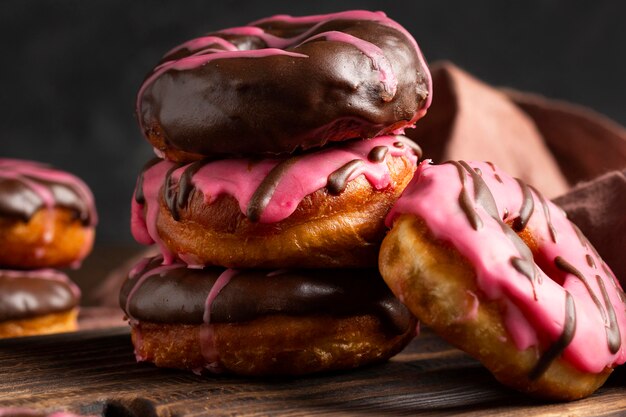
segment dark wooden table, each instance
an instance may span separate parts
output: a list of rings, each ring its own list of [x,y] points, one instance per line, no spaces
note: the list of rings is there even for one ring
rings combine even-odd
[[[387,363],[358,370],[300,378],[256,379],[231,377],[197,376],[188,372],[155,368],[148,364],[136,364],[127,327],[119,327],[57,335],[4,340],[0,342],[0,407],[25,406],[49,411],[63,409],[84,414],[124,417],[246,415],[281,415],[298,416],[321,415],[409,415],[432,416],[454,415],[473,416],[617,416],[626,414],[626,370],[617,369],[605,386],[590,398],[570,403],[547,403],[531,399],[501,386],[475,361],[426,330],[400,354]]]

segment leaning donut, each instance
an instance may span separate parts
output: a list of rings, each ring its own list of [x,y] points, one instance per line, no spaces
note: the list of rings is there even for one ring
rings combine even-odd
[[[425,113],[431,98],[431,80],[427,66],[415,41],[404,28],[381,12],[352,11],[326,15],[302,17],[276,16],[254,22],[247,26],[227,29],[188,41],[169,52],[147,77],[138,94],[136,111],[141,130],[158,152],[170,160],[187,161],[211,157],[283,154],[356,137],[369,138],[402,130],[413,125]]]
[[[86,185],[75,176],[34,162],[9,159],[0,159],[0,265],[10,268],[31,269],[55,267],[64,267],[77,264],[88,254],[93,244],[95,226],[97,219],[92,194]]]
[[[154,363],[158,366],[193,370],[198,373],[205,371],[233,373],[243,375],[295,375],[352,368],[385,360],[401,350],[415,336],[416,320],[410,313],[389,291],[375,269],[323,270],[235,270],[216,267],[189,270],[182,262],[163,266],[161,257],[143,260],[131,272],[120,293],[120,303],[130,320],[137,359]]]
[[[569,400],[587,396],[603,384],[613,367],[625,361],[626,309],[623,293],[615,277],[588,241],[560,210],[534,189],[500,171],[491,164],[460,161],[434,166],[422,162],[414,179],[387,218],[388,225],[393,226],[382,245],[379,261],[381,274],[392,290],[417,317],[447,340],[477,358],[504,384],[543,397]]]
[[[385,232],[384,218],[412,177],[420,151],[414,143],[401,136],[385,136],[367,140],[350,141],[307,154],[279,159],[235,159],[197,162],[185,165],[159,160],[148,166],[139,178],[132,205],[132,233],[141,244],[158,243],[167,264],[178,258],[190,265],[217,265],[236,268],[339,267],[356,267],[375,266],[379,247]]]
[[[80,295],[78,287],[61,272],[49,269],[28,271],[0,269],[0,338],[37,335],[70,331],[76,330],[77,324],[76,320]]]

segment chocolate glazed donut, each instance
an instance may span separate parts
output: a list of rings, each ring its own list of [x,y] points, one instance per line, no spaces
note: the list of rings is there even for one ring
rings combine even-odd
[[[351,368],[388,359],[404,347],[415,335],[416,321],[405,306],[386,287],[376,269],[326,270],[266,270],[254,269],[236,270],[217,267],[190,269],[181,263],[162,265],[162,257],[143,260],[131,271],[120,292],[120,305],[130,319],[137,360],[153,362],[158,366],[191,369],[198,373],[204,370],[252,375],[287,374],[292,375]]]
[[[326,15],[304,17],[276,16],[254,22],[248,26],[227,29],[188,41],[169,52],[147,77],[138,94],[136,111],[141,130],[158,152],[175,161],[187,161],[210,157],[249,155],[277,155],[322,146],[326,143],[358,137],[369,138],[388,133],[397,133],[412,125],[425,114],[432,97],[430,74],[417,44],[407,31],[381,12],[352,11]]]

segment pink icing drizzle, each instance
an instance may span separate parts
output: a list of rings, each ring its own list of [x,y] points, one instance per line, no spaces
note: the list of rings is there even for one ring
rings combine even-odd
[[[155,68],[153,72],[144,82],[140,88],[136,101],[136,114],[141,115],[141,103],[144,91],[151,84],[164,73],[170,70],[182,70],[195,68],[216,59],[239,58],[259,58],[276,55],[284,55],[300,58],[308,58],[307,55],[284,51],[284,48],[308,42],[323,35],[327,40],[347,43],[354,46],[371,59],[373,68],[379,72],[381,81],[387,93],[394,95],[397,87],[397,82],[391,66],[380,49],[369,42],[357,38],[353,36],[337,32],[328,32],[310,37],[320,26],[331,20],[369,20],[391,27],[403,34],[411,44],[416,52],[421,67],[424,71],[428,88],[428,96],[425,104],[411,123],[424,116],[432,101],[432,80],[424,57],[416,41],[404,27],[386,16],[383,12],[373,12],[361,10],[356,10],[330,14],[299,17],[294,17],[286,15],[278,15],[252,22],[247,26],[237,27],[221,30],[216,34],[251,36],[259,37],[267,44],[268,48],[259,50],[235,50],[231,42],[224,43],[216,40],[219,36],[207,36],[194,39],[176,47],[165,55],[165,58],[185,48],[194,51],[192,55],[176,60],[166,62]],[[289,38],[282,38],[266,33],[263,29],[256,26],[270,21],[282,21],[287,23],[304,24],[314,25],[302,34]],[[221,46],[225,51],[214,49],[207,55],[196,55],[202,52],[202,48],[211,45]],[[145,131],[142,118],[138,117],[140,128]],[[403,129],[399,129],[396,133],[402,133]]]
[[[435,237],[452,244],[475,267],[477,286],[489,300],[499,300],[506,308],[504,319],[506,328],[516,346],[521,350],[542,344],[546,346],[560,338],[565,328],[566,291],[570,293],[575,302],[576,324],[573,338],[562,353],[563,358],[582,371],[598,373],[606,367],[624,363],[626,359],[626,309],[620,297],[611,272],[588,242],[581,239],[560,208],[549,202],[545,202],[551,221],[544,214],[539,196],[533,189],[534,209],[526,227],[533,232],[540,251],[533,256],[538,276],[534,283],[511,265],[511,258],[520,256],[519,250],[502,231],[500,223],[472,198],[474,209],[482,221],[482,226],[475,231],[458,202],[462,187],[457,167],[451,164],[432,166],[427,161],[421,164],[411,183],[385,220],[388,226],[402,213],[413,214],[423,219]],[[524,198],[520,186],[512,177],[486,163],[470,162],[471,168],[478,169],[494,197],[500,219],[515,219],[518,215]],[[609,350],[606,307],[596,276],[603,282],[614,309],[622,343],[614,354]],[[559,256],[574,266],[585,277],[590,289],[577,276],[556,267],[555,261]],[[465,171],[466,190],[473,196],[473,178]],[[552,240],[549,229],[550,223],[554,226],[559,238]],[[596,294],[602,309],[595,304],[591,293]],[[594,260],[594,266],[585,261],[587,256]]]
[[[328,178],[330,174],[351,161],[356,160],[362,161],[347,180],[351,181],[363,175],[375,190],[382,190],[392,185],[387,160],[393,157],[405,157],[411,165],[417,163],[417,157],[410,147],[408,139],[398,136],[382,136],[368,140],[358,140],[303,155],[282,175],[269,203],[261,215],[260,223],[274,223],[285,219],[293,213],[304,197],[327,186]],[[283,160],[279,159],[265,159],[258,161],[243,158],[212,161],[203,166],[193,177],[192,182],[196,189],[203,193],[206,203],[210,204],[222,195],[230,195],[236,199],[243,214],[247,213],[248,205],[254,193],[271,170]],[[172,263],[174,256],[159,237],[156,225],[159,208],[160,193],[166,174],[176,164],[169,161],[161,161],[144,172],[143,187],[146,209],[133,198],[131,210],[131,226],[132,234],[139,243],[148,244],[157,243],[163,254],[165,264]],[[368,155],[373,148],[379,146],[385,146],[389,149],[384,160],[380,162],[372,162],[368,160]],[[172,175],[173,183],[177,182],[188,165],[175,169]],[[402,147],[393,146],[398,142],[404,143]]]
[[[212,303],[219,294],[223,288],[227,285],[234,276],[238,274],[238,271],[233,269],[227,269],[221,273],[210,290],[205,303],[205,307],[203,316],[203,320],[205,324],[210,324],[210,319]]]

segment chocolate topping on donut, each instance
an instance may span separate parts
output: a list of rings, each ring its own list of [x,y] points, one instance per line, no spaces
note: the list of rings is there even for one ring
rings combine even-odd
[[[61,272],[50,270],[22,271],[0,270],[0,321],[25,319],[47,314],[66,311],[78,305],[79,295],[78,288]]]
[[[52,169],[42,164],[26,161],[6,159],[0,159],[0,216],[16,218],[28,222],[36,212],[42,208],[64,207],[73,211],[78,219],[85,225],[94,225],[97,220],[91,194],[85,185],[77,178],[69,174]]]
[[[276,155],[322,146],[327,143],[358,137],[369,138],[410,127],[425,114],[431,99],[431,77],[416,42],[406,30],[380,12],[353,11],[327,15],[304,17],[277,16],[252,23],[248,26],[226,29],[189,41],[169,52],[146,79],[137,96],[137,116],[143,133],[163,152],[170,147],[189,153],[188,157],[265,154]]]
[[[565,316],[563,330],[559,338],[543,353],[534,367],[529,374],[529,379],[533,380],[542,376],[552,363],[555,360],[559,357],[571,342],[574,336],[576,329],[576,310],[574,300],[570,293],[566,291],[566,301]]]
[[[135,319],[159,323],[173,323],[202,324],[208,316],[211,323],[233,323],[249,321],[261,317],[275,314],[295,316],[310,315],[320,315],[349,316],[363,314],[374,314],[398,334],[404,333],[411,322],[411,316],[406,307],[392,295],[375,269],[331,270],[284,270],[278,271],[256,270],[231,270],[218,267],[209,267],[202,269],[188,269],[182,264],[162,266],[160,257],[155,257],[129,277],[123,286],[120,295],[120,304],[128,316]],[[217,291],[212,290],[226,273],[230,274]],[[204,310],[209,303],[209,311]]]

